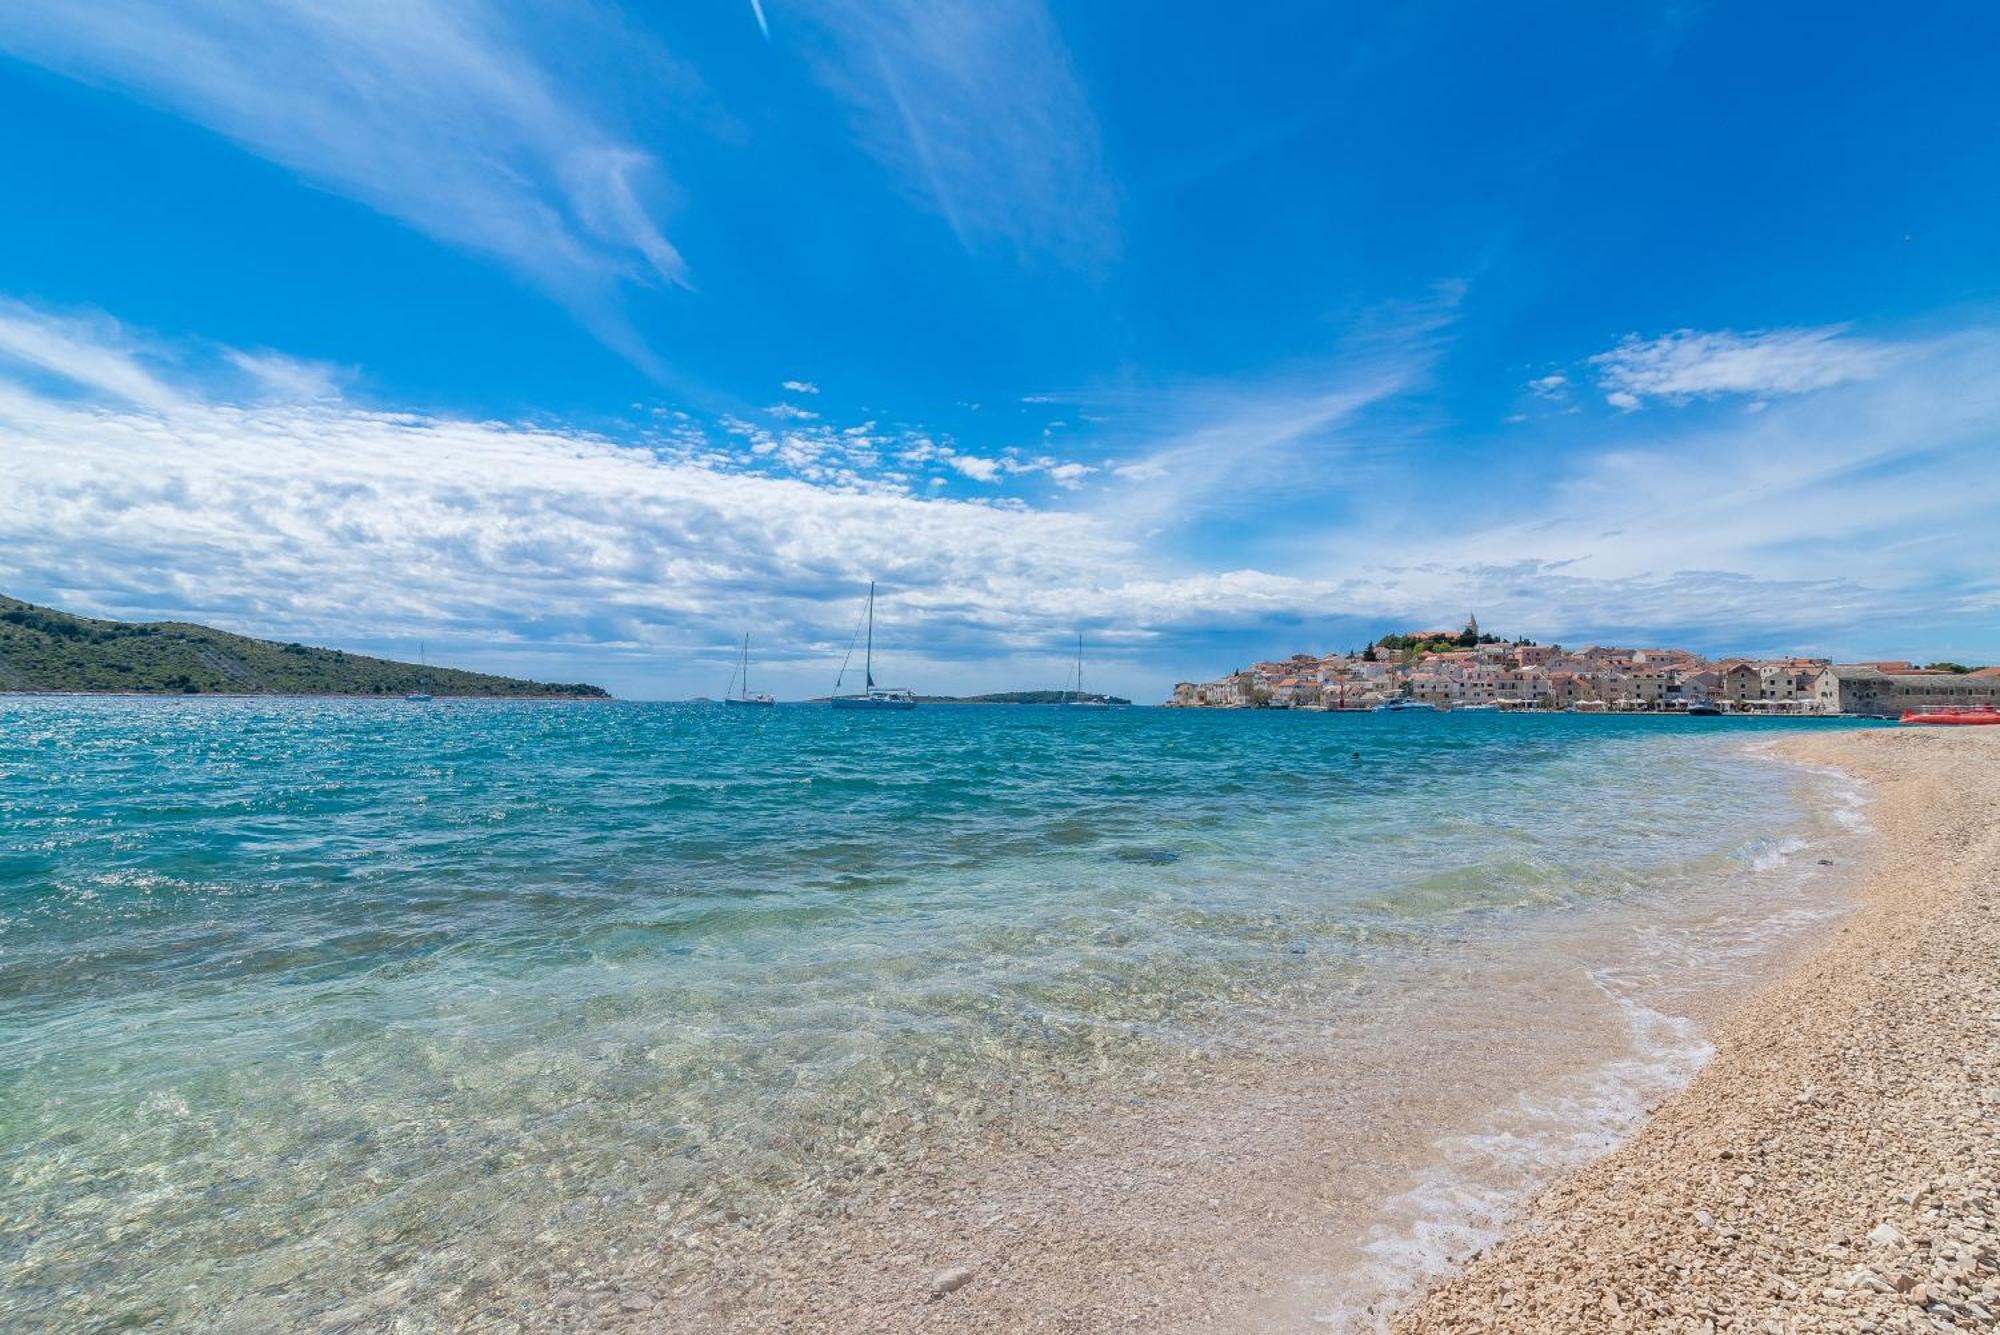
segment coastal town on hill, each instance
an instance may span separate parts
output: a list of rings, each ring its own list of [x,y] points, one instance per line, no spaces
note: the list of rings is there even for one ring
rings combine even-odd
[[[1167,704],[1175,708],[1358,710],[1429,707],[1438,710],[1698,713],[1894,717],[1906,710],[2000,707],[2000,668],[1894,660],[1842,663],[1811,657],[1709,659],[1686,649],[1591,645],[1577,649],[1482,633],[1475,615],[1461,631],[1424,631],[1384,636],[1361,651],[1339,654],[1298,653],[1281,661],[1262,661],[1207,683],[1179,682]]]

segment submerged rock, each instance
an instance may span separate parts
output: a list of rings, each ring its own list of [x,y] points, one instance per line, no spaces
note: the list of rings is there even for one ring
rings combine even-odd
[[[1131,846],[1115,850],[1114,857],[1118,860],[1126,862],[1161,865],[1177,862],[1182,855],[1178,852],[1168,848],[1153,846]]]

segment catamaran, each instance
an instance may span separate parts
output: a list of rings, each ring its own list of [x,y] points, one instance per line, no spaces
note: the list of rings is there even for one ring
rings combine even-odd
[[[1100,699],[1089,699],[1085,697],[1083,689],[1083,637],[1078,634],[1076,662],[1074,670],[1074,688],[1061,703],[1063,708],[1089,710],[1107,710],[1111,707],[1108,701]]]
[[[865,690],[860,693],[842,693],[841,688],[853,648],[852,641],[836,680],[835,690],[830,702],[833,709],[904,710],[913,709],[917,703],[914,693],[906,688],[877,687],[872,672],[872,638],[875,597],[875,583],[870,581],[865,611],[866,641],[864,664]]]
[[[406,694],[406,700],[414,702],[427,702],[432,700],[427,669],[427,658],[424,645],[420,641],[420,669],[418,689]]]
[[[747,631],[743,638],[739,664],[732,674],[729,687],[724,698],[725,704],[731,706],[772,706],[776,703],[773,695],[767,692],[751,692],[748,683],[748,648],[749,636]]]

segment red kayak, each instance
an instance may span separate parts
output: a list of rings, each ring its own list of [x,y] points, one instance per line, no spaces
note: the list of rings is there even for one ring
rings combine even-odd
[[[1906,724],[1945,725],[2000,725],[2000,710],[1992,707],[1945,707],[1919,711],[1908,711],[1902,714],[1900,722]]]

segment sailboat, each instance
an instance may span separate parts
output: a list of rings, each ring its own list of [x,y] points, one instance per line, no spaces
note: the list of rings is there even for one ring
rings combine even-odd
[[[853,647],[851,643],[836,680],[835,691],[829,703],[836,709],[903,710],[913,709],[917,702],[913,692],[906,688],[887,688],[877,686],[872,674],[872,638],[875,597],[875,583],[870,581],[865,614],[867,636],[864,663],[865,690],[861,693],[841,693],[841,687]]]
[[[1106,710],[1111,707],[1107,701],[1101,700],[1086,699],[1083,690],[1083,638],[1079,633],[1077,643],[1077,653],[1074,674],[1074,689],[1067,699],[1062,701],[1062,707],[1069,709],[1096,710]]]
[[[420,641],[420,675],[417,689],[405,695],[406,700],[414,702],[431,702],[430,684],[427,672],[427,658],[424,645]]]
[[[748,647],[749,637],[747,632],[743,639],[740,662],[732,677],[723,702],[731,706],[773,706],[776,698],[768,692],[751,692],[748,686]]]

